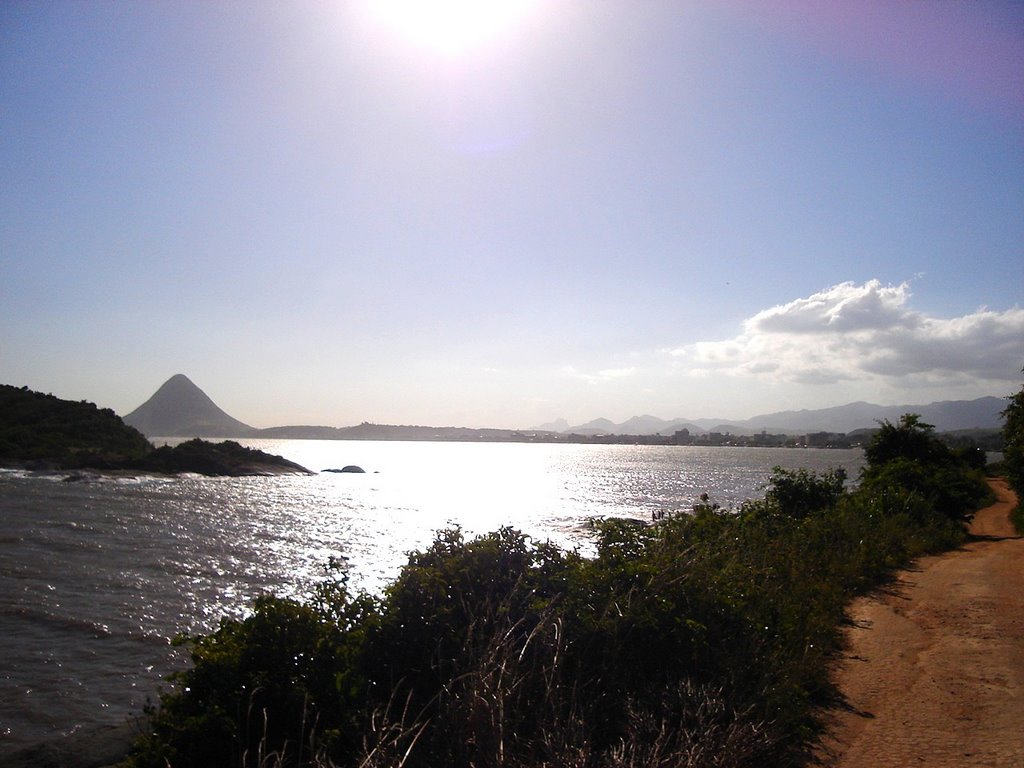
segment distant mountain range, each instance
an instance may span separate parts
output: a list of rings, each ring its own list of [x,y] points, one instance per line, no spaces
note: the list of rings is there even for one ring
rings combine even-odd
[[[905,413],[919,413],[924,422],[934,425],[939,432],[973,429],[998,429],[1002,427],[1001,411],[1008,405],[1005,399],[991,396],[976,399],[890,406],[859,402],[824,409],[774,412],[740,420],[715,418],[665,420],[649,415],[635,417],[617,424],[604,418],[571,427],[564,419],[542,425],[536,429],[569,434],[593,435],[598,434],[650,435],[655,434],[670,435],[685,428],[695,435],[711,432],[751,435],[766,432],[772,434],[799,434],[815,432],[849,433],[857,430],[875,428],[880,420],[896,421]]]
[[[521,439],[524,432],[590,436],[607,434],[645,436],[660,434],[668,436],[687,428],[692,436],[714,432],[745,436],[762,433],[795,435],[817,432],[847,433],[876,427],[879,420],[897,421],[903,413],[914,412],[941,432],[974,429],[997,429],[1002,427],[1001,412],[1007,404],[1003,398],[987,397],[970,400],[937,402],[925,405],[883,406],[860,402],[825,409],[776,412],[741,420],[707,418],[667,420],[652,416],[637,416],[618,424],[604,418],[573,426],[563,419],[528,430],[476,429],[451,427],[375,425],[366,423],[347,427],[298,425],[256,429],[232,417],[218,407],[208,395],[183,374],[177,374],[164,383],[145,403],[124,417],[124,422],[148,436],[303,439],[495,440]]]

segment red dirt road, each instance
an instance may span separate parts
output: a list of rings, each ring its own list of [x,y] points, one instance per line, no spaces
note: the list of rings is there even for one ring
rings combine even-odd
[[[976,766],[1015,768],[1024,767],[1024,540],[1014,532],[1007,515],[1017,500],[1002,480],[991,481],[1000,501],[978,513],[971,527],[972,538],[963,549],[919,560],[913,569],[903,572],[891,592],[858,599],[849,613],[856,624],[848,633],[849,647],[835,677],[852,710],[838,712],[821,758],[824,764],[839,768],[880,768],[912,766],[967,768]]]

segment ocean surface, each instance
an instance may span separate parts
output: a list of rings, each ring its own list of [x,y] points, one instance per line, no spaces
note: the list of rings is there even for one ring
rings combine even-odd
[[[589,552],[588,519],[624,515],[650,520],[653,512],[689,510],[703,492],[725,507],[760,495],[773,466],[819,470],[842,467],[855,479],[863,462],[861,450],[840,450],[410,442],[249,440],[241,442],[285,457],[321,474],[264,478],[69,477],[0,469],[0,759],[23,746],[126,720],[156,696],[165,674],[183,662],[183,653],[169,644],[176,634],[210,631],[224,615],[241,616],[261,592],[302,597],[321,576],[330,557],[346,558],[354,586],[377,592],[397,574],[409,551],[428,546],[436,530],[458,524],[468,536],[511,525],[536,538]],[[362,466],[366,474],[321,473],[350,464]]]

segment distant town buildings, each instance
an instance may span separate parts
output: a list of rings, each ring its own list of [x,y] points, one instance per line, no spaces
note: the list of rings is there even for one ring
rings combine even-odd
[[[752,435],[734,435],[730,433],[712,432],[701,435],[692,435],[688,429],[683,429],[674,433],[672,443],[678,445],[758,447],[783,447],[848,448],[862,446],[864,438],[863,434],[849,435],[842,433],[818,432],[801,435],[771,434],[764,430]]]

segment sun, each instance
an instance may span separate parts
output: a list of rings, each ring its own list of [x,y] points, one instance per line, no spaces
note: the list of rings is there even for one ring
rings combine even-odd
[[[487,46],[526,21],[540,0],[372,0],[366,4],[367,10],[376,21],[396,32],[411,43],[448,55],[455,55]]]

